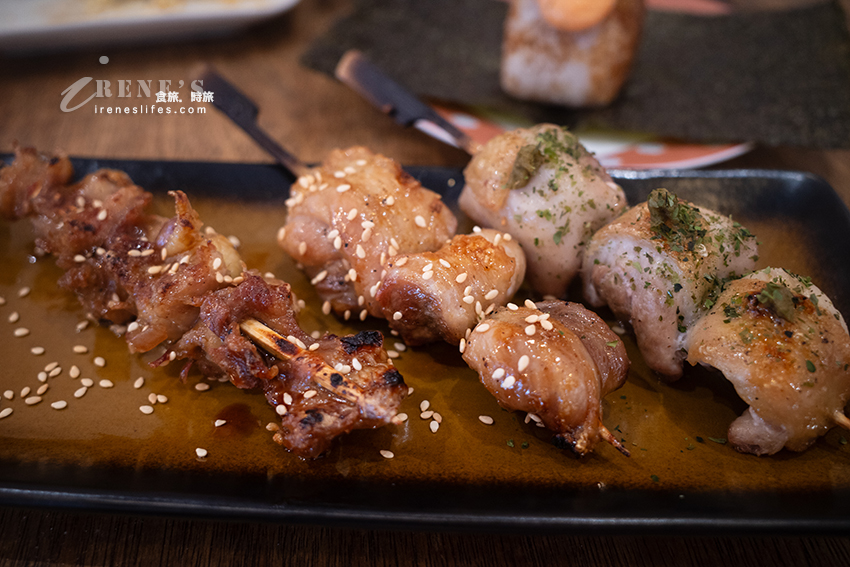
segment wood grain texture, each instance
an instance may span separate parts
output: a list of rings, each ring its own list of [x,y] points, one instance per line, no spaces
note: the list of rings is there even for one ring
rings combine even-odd
[[[115,82],[121,79],[190,80],[202,63],[212,62],[261,106],[260,124],[291,151],[308,161],[320,160],[333,147],[362,144],[409,164],[464,166],[468,157],[414,130],[403,130],[339,83],[299,65],[298,58],[305,47],[351,7],[348,0],[304,0],[293,11],[234,38],[130,49],[109,49],[0,59],[0,151],[10,151],[14,140],[44,149],[60,148],[74,155],[126,158],[221,161],[270,161],[251,140],[215,111],[203,116],[97,116],[89,109],[64,114],[58,110],[62,90],[81,77],[90,76]],[[339,529],[316,526],[234,523],[8,508],[0,509],[0,566],[243,566],[284,565],[371,566],[416,565],[426,567],[466,565],[699,566],[826,566],[850,564],[850,538],[793,537],[551,536],[395,532]],[[824,178],[850,203],[850,151],[826,152],[788,148],[760,148],[721,167],[757,167],[808,171]],[[760,5],[788,5],[791,0],[761,0]],[[98,56],[109,55],[109,65],[98,64]]]

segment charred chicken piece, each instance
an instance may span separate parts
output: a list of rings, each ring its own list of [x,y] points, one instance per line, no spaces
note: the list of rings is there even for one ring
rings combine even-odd
[[[357,316],[362,320],[368,316],[383,317],[383,311],[376,298],[386,262],[397,255],[437,250],[454,235],[458,221],[437,194],[424,188],[394,161],[361,147],[332,151],[323,164],[300,178],[291,188],[287,219],[278,236],[278,243],[306,272],[324,303],[323,310],[346,317]]]
[[[64,157],[53,160],[27,149],[19,149],[16,163],[0,171],[0,202],[8,217],[31,215],[39,247],[56,255],[58,264],[67,270],[60,284],[76,293],[91,316],[109,324],[126,325],[126,338],[132,351],[147,351],[162,344],[168,350],[154,365],[188,358],[182,374],[184,379],[193,365],[209,376],[225,375],[239,388],[261,388],[284,422],[274,439],[301,457],[315,457],[327,450],[334,437],[353,429],[378,427],[390,422],[407,390],[383,348],[383,337],[376,331],[345,337],[327,336],[314,342],[297,325],[289,285],[279,281],[267,282],[247,270],[230,241],[204,226],[183,192],[174,192],[176,215],[169,220],[144,212],[152,197],[134,184],[124,173],[108,170],[96,172],[74,185],[61,185],[67,180]]]
[[[850,396],[850,338],[845,321],[826,295],[809,280],[777,268],[767,268],[728,283],[712,308],[690,331],[688,361],[692,364],[703,364],[720,370],[750,407],[730,425],[728,439],[738,451],[760,455],[774,454],[784,447],[794,451],[803,451],[836,424],[850,429],[850,422],[843,412]]]
[[[579,271],[585,246],[594,232],[619,215],[626,206],[625,194],[574,135],[561,127],[549,124],[542,124],[526,129],[517,129],[493,138],[474,156],[464,171],[466,183],[459,199],[461,209],[478,224],[510,233],[519,243],[526,254],[529,284],[538,293],[562,297]]]
[[[529,301],[525,307],[510,306],[498,309],[475,327],[464,350],[463,358],[479,375],[482,382],[503,408],[511,410],[529,412],[556,434],[555,443],[580,455],[588,454],[602,438],[628,456],[627,451],[602,423],[602,398],[622,385],[627,377],[629,364],[624,345],[600,318],[577,303],[550,301],[534,304]]]
[[[723,279],[752,271],[757,259],[757,242],[751,233],[728,217],[679,199],[665,190],[659,189],[651,193],[647,202],[638,205],[597,232],[590,241],[583,262],[582,272],[585,299],[594,307],[608,305],[617,318],[631,326],[635,333],[638,345],[648,366],[668,380],[679,379],[687,349],[687,332],[714,301]]]
[[[522,283],[525,272],[525,258],[521,248],[510,235],[489,229],[479,230],[476,234],[456,236],[438,251],[396,256],[387,262],[386,273],[378,290],[377,299],[391,328],[397,331],[408,345],[416,345],[438,340],[457,345],[480,319],[497,307],[505,304],[514,294]]]

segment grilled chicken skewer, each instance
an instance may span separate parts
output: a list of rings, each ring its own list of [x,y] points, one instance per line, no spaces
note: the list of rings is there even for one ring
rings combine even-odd
[[[229,240],[208,229],[202,232],[200,219],[183,193],[174,191],[177,215],[169,220],[144,212],[152,197],[119,171],[99,171],[70,186],[72,170],[66,157],[47,158],[30,149],[17,149],[15,163],[0,170],[0,213],[9,218],[32,217],[38,248],[56,256],[58,265],[66,270],[59,285],[76,293],[89,315],[100,321],[126,326],[126,339],[132,352],[147,352],[160,345],[168,349],[155,365],[185,358],[184,378],[193,364],[207,375],[225,375],[239,388],[261,388],[282,417],[282,427],[274,439],[302,457],[316,457],[325,451],[334,437],[352,429],[379,426],[390,422],[407,390],[383,347],[380,332],[366,332],[348,337],[325,336],[317,341],[306,335],[297,324],[289,285],[278,280],[267,281],[247,269]],[[281,359],[276,361],[260,353],[246,335],[271,338]]]
[[[688,362],[717,368],[734,384],[737,393],[751,406],[729,426],[728,440],[739,451],[758,455],[773,454],[785,447],[793,451],[803,451],[835,424],[850,430],[850,422],[843,412],[850,397],[850,338],[845,321],[827,296],[809,280],[777,268],[767,268],[728,283],[709,312],[696,323],[689,335]]]

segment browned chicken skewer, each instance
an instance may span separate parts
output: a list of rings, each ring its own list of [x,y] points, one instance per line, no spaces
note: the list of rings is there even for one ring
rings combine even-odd
[[[0,211],[8,218],[32,217],[37,247],[56,256],[58,265],[66,270],[59,285],[76,293],[92,318],[125,328],[129,349],[145,353],[160,345],[167,351],[155,364],[186,358],[184,377],[192,364],[208,375],[226,375],[239,388],[261,388],[283,420],[275,440],[302,457],[316,457],[325,451],[334,437],[356,428],[376,427],[390,422],[407,390],[383,347],[380,332],[366,332],[348,337],[326,336],[314,341],[298,327],[289,285],[278,280],[267,281],[247,269],[229,240],[210,230],[202,231],[202,223],[184,194],[175,191],[176,216],[168,220],[145,212],[152,197],[119,171],[99,171],[70,186],[72,172],[69,161],[61,156],[49,159],[30,149],[17,149],[15,162],[0,171]],[[260,352],[248,338],[261,332],[274,338],[275,347],[283,354],[278,361]]]
[[[627,456],[627,451],[602,423],[602,397],[623,385],[630,365],[622,342],[599,317],[576,303],[549,301],[534,303],[529,301],[522,308],[514,305],[498,309],[476,326],[470,335],[462,358],[479,374],[482,382],[505,409],[528,412],[548,428],[556,432],[556,443],[580,455],[588,454],[600,440],[605,440]]]

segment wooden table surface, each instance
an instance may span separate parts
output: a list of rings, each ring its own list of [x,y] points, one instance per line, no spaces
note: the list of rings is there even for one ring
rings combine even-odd
[[[293,11],[235,37],[128,49],[105,49],[0,58],[0,151],[10,151],[14,140],[46,150],[60,149],[77,156],[247,162],[270,161],[248,137],[215,111],[202,115],[96,115],[93,102],[67,114],[58,110],[62,91],[82,77],[109,80],[114,89],[120,80],[191,81],[202,62],[210,62],[254,99],[261,107],[260,124],[294,153],[308,161],[318,161],[333,147],[362,144],[407,164],[463,166],[468,157],[413,130],[402,130],[338,82],[299,66],[298,57],[305,47],[351,6],[347,0],[304,0]],[[817,536],[705,537],[581,535],[525,535],[426,533],[344,529],[317,526],[234,523],[30,509],[0,508],[0,565],[398,565],[493,565],[542,564],[595,566],[646,565],[802,566],[850,564],[850,538]],[[750,167],[801,170],[823,176],[850,204],[850,152],[783,148],[758,148],[722,167]],[[790,4],[790,0],[761,1],[759,5]],[[106,65],[98,61],[102,55],[110,57]]]

